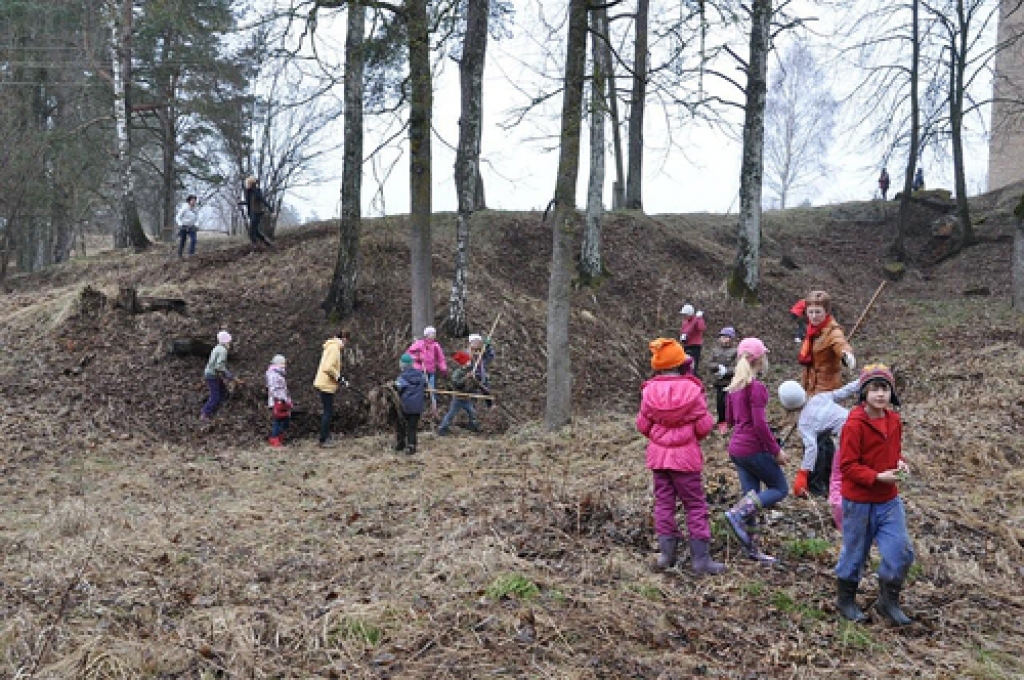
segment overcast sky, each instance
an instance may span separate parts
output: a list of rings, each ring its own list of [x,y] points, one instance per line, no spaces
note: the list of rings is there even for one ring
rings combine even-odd
[[[548,40],[536,26],[537,3],[518,3],[513,37],[489,41],[484,90],[483,176],[489,208],[517,210],[543,209],[553,195],[556,174],[560,95],[530,114],[516,128],[502,126],[518,108],[560,76],[558,70],[565,48]],[[736,212],[741,148],[736,132],[728,133],[695,121],[671,121],[659,104],[651,101],[646,115],[643,202],[648,213]],[[812,190],[801,192],[788,203],[793,206],[807,199],[815,205],[872,198],[883,150],[867,151],[855,131],[839,127],[828,159],[832,170]],[[456,204],[452,169],[458,132],[459,96],[457,64],[449,59],[441,67],[435,82],[433,155],[434,211],[454,211]],[[364,215],[408,213],[408,159],[404,148],[385,151],[367,167],[364,179]],[[294,191],[290,202],[302,216],[325,218],[338,215],[340,181],[335,179]],[[967,122],[968,189],[973,195],[986,189],[987,148],[982,124],[975,118]],[[952,187],[950,164],[926,153],[923,160],[928,186]],[[582,144],[577,205],[585,205],[589,151],[586,124]],[[832,86],[838,95],[848,92],[860,74],[854,69],[834,68]],[[368,120],[367,152],[393,131],[393,123]],[[606,162],[606,206],[610,205],[614,169],[610,152]],[[903,157],[888,165],[895,187],[901,185]],[[829,30],[824,16],[818,23],[819,36]],[[724,87],[719,93],[738,101],[738,94]],[[341,168],[340,150],[331,165]],[[331,30],[345,32],[342,21]],[[321,18],[320,32],[331,25]],[[557,20],[549,3],[549,21]],[[391,172],[385,183],[381,178],[389,167]],[[737,50],[745,53],[746,45],[736,44]]]

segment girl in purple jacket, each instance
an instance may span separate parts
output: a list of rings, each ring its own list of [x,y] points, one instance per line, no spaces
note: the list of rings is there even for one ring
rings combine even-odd
[[[752,559],[765,563],[773,563],[776,559],[760,551],[755,533],[757,516],[762,509],[771,507],[787,496],[788,483],[781,465],[786,462],[786,456],[770,428],[766,418],[766,408],[769,397],[767,387],[756,378],[765,366],[767,349],[761,340],[751,337],[741,341],[736,349],[738,357],[733,379],[727,390],[726,416],[728,425],[733,428],[728,447],[730,458],[737,470],[743,496],[726,514],[729,525]]]
[[[651,365],[657,375],[643,384],[640,410],[636,422],[637,430],[647,438],[646,464],[653,474],[654,518],[660,553],[654,569],[661,571],[675,566],[678,541],[682,536],[675,517],[677,501],[681,501],[686,512],[693,571],[699,574],[721,574],[725,568],[723,564],[713,561],[708,553],[711,536],[706,500],[702,480],[703,456],[699,442],[711,433],[715,421],[707,409],[703,384],[692,372],[692,359],[687,356],[679,342],[664,337],[648,343],[652,354]]]

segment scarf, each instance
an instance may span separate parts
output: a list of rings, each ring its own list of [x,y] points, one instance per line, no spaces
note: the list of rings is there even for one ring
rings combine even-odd
[[[829,325],[832,321],[831,315],[826,315],[822,322],[818,325],[808,324],[805,337],[802,344],[798,358],[798,362],[802,365],[807,366],[813,365],[813,355],[812,348],[814,339],[820,335],[823,329]]]

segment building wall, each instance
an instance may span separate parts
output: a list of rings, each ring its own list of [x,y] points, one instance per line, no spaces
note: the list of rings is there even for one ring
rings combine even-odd
[[[1009,46],[997,52],[995,62],[994,94],[989,149],[988,190],[995,190],[1015,182],[1024,181],[1024,38],[1017,37],[1024,35],[1024,7],[1019,0],[1001,0],[1001,9],[997,40],[1001,43],[1012,41]]]

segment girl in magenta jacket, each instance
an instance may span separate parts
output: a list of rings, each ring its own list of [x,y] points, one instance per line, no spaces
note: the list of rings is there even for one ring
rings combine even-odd
[[[686,512],[693,570],[699,574],[721,574],[725,566],[710,559],[709,548],[711,535],[706,501],[702,480],[703,456],[699,442],[711,433],[715,421],[707,409],[703,384],[692,373],[692,360],[688,358],[679,342],[665,338],[658,338],[649,344],[652,355],[651,364],[656,376],[643,384],[640,410],[636,422],[637,430],[648,439],[646,465],[652,472],[655,501],[654,518],[660,553],[655,568],[660,571],[675,566],[678,541],[682,536],[675,517],[677,502],[681,501]]]

